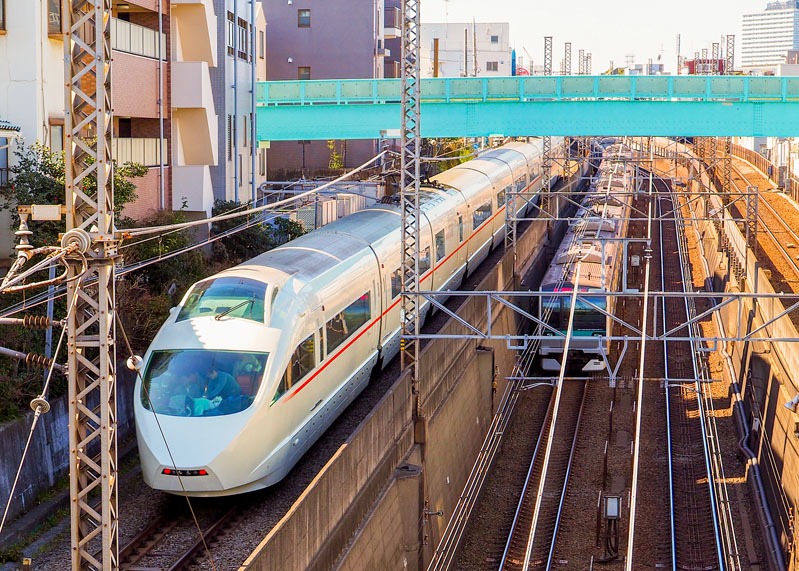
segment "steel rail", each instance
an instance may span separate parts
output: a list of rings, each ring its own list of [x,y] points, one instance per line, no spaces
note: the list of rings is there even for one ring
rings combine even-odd
[[[671,555],[672,571],[677,571],[677,557],[675,507],[674,459],[671,446],[667,445],[669,492],[669,514],[671,538]],[[671,400],[669,396],[669,383],[664,384],[665,400],[666,430],[667,443],[672,443],[671,408]],[[659,223],[659,233],[661,254],[660,258],[661,274],[661,288],[665,290],[665,279],[666,273],[663,252],[663,225]],[[668,357],[668,339],[664,337],[663,342],[664,364],[664,374],[667,379],[670,375]],[[667,324],[667,307],[665,302],[661,304],[662,320],[662,326],[665,331]]]
[[[697,352],[697,341],[693,338],[696,331],[695,325],[690,328],[691,333],[689,342],[691,347],[691,352],[694,356],[691,362],[696,380],[695,387],[700,416],[700,425],[705,466],[708,483],[708,491],[710,498],[716,553],[720,571],[726,569],[724,552],[719,519],[719,506],[714,474],[711,464],[711,452],[709,448],[709,441],[708,428],[706,424],[707,413],[704,401],[705,390],[700,379],[701,373],[700,369],[705,369],[696,361],[701,358],[701,354]],[[676,235],[676,241],[681,262],[679,266],[684,291],[692,289],[690,274],[686,275],[686,263],[688,256],[685,241],[683,218],[680,209],[675,207],[674,212],[674,220]],[[683,303],[687,320],[692,314],[693,300],[685,298]],[[718,441],[718,435],[713,433],[712,438]],[[672,195],[671,202],[677,202],[676,198]]]

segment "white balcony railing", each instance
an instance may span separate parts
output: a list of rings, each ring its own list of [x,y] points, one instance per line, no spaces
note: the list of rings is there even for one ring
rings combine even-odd
[[[158,58],[159,53],[158,48],[158,31],[154,30],[122,20],[112,18],[111,26],[111,33],[112,49],[136,55],[153,58]],[[166,34],[161,34],[161,50],[162,59],[166,59],[167,55],[166,44]]]
[[[113,157],[118,164],[121,165],[127,162],[135,162],[150,167],[160,165],[160,158],[159,154],[160,146],[160,139],[156,138],[115,138],[112,142],[112,149]],[[168,164],[168,159],[165,151],[164,156],[164,164]]]

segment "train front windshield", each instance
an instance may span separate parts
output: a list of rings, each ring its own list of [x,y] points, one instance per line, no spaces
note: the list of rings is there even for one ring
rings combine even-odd
[[[578,298],[574,313],[573,336],[592,335],[596,333],[606,333],[606,315],[599,310],[606,310],[606,298],[593,296],[589,297]],[[553,298],[542,297],[542,315],[545,319],[546,323],[555,329],[563,332],[567,330],[571,306],[571,295]]]
[[[200,282],[194,285],[179,312],[176,321],[181,321],[197,317],[221,317],[225,316],[242,318],[264,323],[264,306],[267,284],[253,279],[236,277],[222,277]]]
[[[140,397],[143,406],[156,413],[171,416],[216,416],[232,414],[246,410],[252,403],[264,374],[268,353],[201,350],[169,350],[153,351],[144,375]]]

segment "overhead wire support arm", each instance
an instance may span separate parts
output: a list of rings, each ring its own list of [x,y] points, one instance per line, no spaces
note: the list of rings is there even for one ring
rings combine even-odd
[[[62,21],[65,32],[65,129],[67,140],[65,160],[66,222],[67,231],[62,240],[62,247],[74,247],[81,256],[68,256],[67,306],[74,307],[67,321],[71,521],[72,571],[86,569],[112,571],[119,569],[118,548],[115,339],[114,319],[115,315],[114,262],[117,256],[118,241],[114,221],[111,143],[112,134],[111,77],[111,0],[69,0],[62,3]],[[96,191],[90,193],[87,181],[96,180]],[[86,260],[86,271],[80,277],[83,256]],[[83,282],[94,281],[93,287],[83,288]]]

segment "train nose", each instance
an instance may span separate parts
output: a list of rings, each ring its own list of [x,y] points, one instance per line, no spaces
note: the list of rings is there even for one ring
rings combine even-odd
[[[149,474],[144,474],[145,482],[151,487],[173,493],[180,494],[202,495],[220,489],[221,484],[217,476],[208,467],[200,467],[190,468],[180,467],[176,468],[162,465]]]

